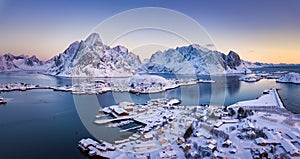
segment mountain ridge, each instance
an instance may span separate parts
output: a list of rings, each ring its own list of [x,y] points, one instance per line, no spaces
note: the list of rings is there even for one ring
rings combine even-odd
[[[236,52],[230,51],[227,55],[221,52],[210,50],[197,44],[168,49],[164,51],[158,51],[151,55],[150,59],[141,62],[139,56],[129,51],[126,47],[119,45],[112,48],[102,43],[100,37],[97,33],[93,33],[84,40],[72,42],[65,51],[45,61],[41,61],[34,55],[30,57],[25,55],[16,56],[11,54],[5,54],[0,56],[0,72],[29,70],[34,71],[39,71],[43,73],[57,76],[78,77],[91,77],[89,76],[106,77],[131,76],[138,73],[165,73],[188,74],[215,74],[238,73],[250,73],[249,68],[258,67],[262,67],[267,64],[261,63],[254,63],[242,60]]]

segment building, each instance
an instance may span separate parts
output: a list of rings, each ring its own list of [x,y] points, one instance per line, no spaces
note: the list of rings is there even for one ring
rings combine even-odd
[[[113,107],[113,112],[117,114],[119,116],[126,116],[130,114],[125,110],[123,108],[115,107],[114,109]]]
[[[143,137],[144,141],[148,141],[153,139],[153,134],[147,133],[146,134],[145,133]]]
[[[267,144],[266,140],[264,138],[260,137],[258,138],[256,138],[255,141],[256,144],[262,146],[266,146]]]
[[[133,111],[134,107],[135,106],[130,105],[126,105],[125,107],[124,105],[124,109],[128,112],[129,112]]]
[[[222,145],[222,147],[228,147],[232,145],[232,141],[228,139],[228,140],[225,141]]]
[[[180,148],[184,149],[182,150],[185,151],[189,151],[187,150],[191,149],[191,145],[189,144],[184,143],[180,145]]]
[[[284,150],[288,153],[293,157],[298,156],[300,156],[300,153],[298,149],[290,142],[285,139],[284,139],[280,141],[280,143]]]

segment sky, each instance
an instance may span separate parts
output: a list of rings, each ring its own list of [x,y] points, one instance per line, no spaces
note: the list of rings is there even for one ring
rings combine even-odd
[[[43,60],[48,59],[62,52],[73,42],[85,39],[95,28],[98,25],[107,19],[121,12],[131,9],[143,7],[160,7],[174,10],[191,18],[201,25],[203,29],[207,32],[217,50],[227,54],[231,50],[237,52],[243,60],[273,63],[300,63],[300,1],[296,0],[288,0],[284,1],[280,0],[253,0],[249,1],[229,0],[225,1],[211,0],[188,0],[184,1],[170,0],[132,0],[128,1],[120,0],[105,0],[101,1],[97,0],[74,1],[60,0],[43,1],[27,0],[0,0],[0,54],[11,53],[17,55],[23,54],[30,55],[35,55]],[[139,48],[131,51],[141,51],[144,49]],[[144,57],[151,56],[148,52]],[[180,43],[174,43],[174,47]],[[111,31],[115,29],[112,26]]]

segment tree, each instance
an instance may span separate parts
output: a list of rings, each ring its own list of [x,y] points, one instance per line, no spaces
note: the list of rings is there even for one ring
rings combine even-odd
[[[236,113],[234,109],[232,108],[228,108],[228,112],[230,116],[234,116]]]
[[[190,137],[193,132],[193,129],[192,124],[186,131],[184,135],[185,140],[186,139]]]
[[[238,114],[243,114],[244,113],[244,109],[241,107],[239,107],[238,112]]]

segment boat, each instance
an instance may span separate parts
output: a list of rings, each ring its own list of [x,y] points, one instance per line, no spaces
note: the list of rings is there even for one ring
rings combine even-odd
[[[0,96],[0,104],[6,104],[7,102],[4,98]]]

